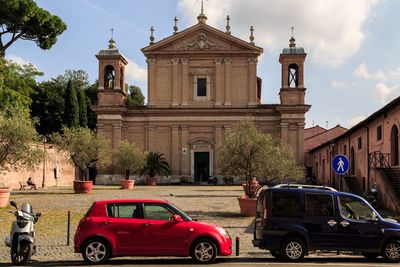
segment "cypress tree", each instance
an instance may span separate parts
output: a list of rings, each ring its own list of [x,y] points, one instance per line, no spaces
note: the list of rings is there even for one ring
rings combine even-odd
[[[65,102],[64,119],[64,123],[67,127],[72,128],[79,128],[79,109],[77,95],[75,88],[72,84],[71,80],[67,83],[67,87],[65,93]]]
[[[86,98],[85,94],[83,90],[80,90],[79,95],[78,93],[79,107],[79,122],[80,126],[85,128],[88,126],[87,109]]]

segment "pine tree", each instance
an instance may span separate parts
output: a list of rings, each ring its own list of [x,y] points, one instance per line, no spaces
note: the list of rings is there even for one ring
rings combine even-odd
[[[87,109],[86,98],[85,94],[83,90],[80,90],[79,95],[78,93],[79,107],[79,122],[80,126],[85,128],[88,126]]]
[[[79,128],[79,109],[77,95],[76,91],[71,81],[69,81],[65,92],[65,102],[64,119],[64,123],[67,127],[72,128]]]

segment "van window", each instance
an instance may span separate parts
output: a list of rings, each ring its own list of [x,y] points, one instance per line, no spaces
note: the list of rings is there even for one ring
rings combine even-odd
[[[307,215],[316,216],[333,216],[334,212],[333,199],[331,195],[323,194],[306,194],[306,213]]]
[[[298,193],[280,192],[273,192],[272,195],[272,215],[275,216],[289,216],[287,217],[296,216],[302,216],[302,214],[300,204],[300,196]]]
[[[357,220],[372,220],[373,214],[373,212],[365,202],[359,199],[355,198],[351,196],[341,196],[339,197],[340,209],[340,213],[343,218]]]

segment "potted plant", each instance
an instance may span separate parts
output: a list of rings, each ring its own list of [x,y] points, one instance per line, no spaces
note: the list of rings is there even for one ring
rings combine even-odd
[[[59,150],[64,150],[69,152],[70,159],[78,170],[78,176],[80,180],[74,180],[74,189],[76,193],[88,193],[92,192],[93,186],[93,181],[89,181],[88,178],[89,168],[95,167],[99,168],[108,166],[110,162],[109,141],[101,135],[99,135],[87,128],[70,128],[64,127],[61,134],[57,133],[53,134],[51,138],[56,145],[57,143]]]
[[[0,113],[0,173],[2,173],[13,170],[14,171],[21,169],[30,169],[34,167],[42,161],[44,157],[44,153],[41,145],[37,145],[40,141],[40,137],[35,129],[34,122],[30,118],[29,113],[19,108],[9,108],[5,107]],[[0,185],[0,207],[4,207],[8,204],[11,188],[5,184]]]
[[[170,166],[166,160],[163,154],[158,152],[149,152],[146,156],[145,165],[142,169],[140,173],[140,175],[146,174],[149,176],[146,179],[147,185],[152,185],[152,186],[156,185],[157,180],[156,175],[163,175],[167,176],[171,174],[171,171]]]
[[[245,216],[254,216],[256,211],[256,204],[258,191],[263,186],[258,183],[255,177],[259,176],[283,178],[290,177],[297,177],[303,175],[303,170],[293,159],[290,152],[283,148],[280,144],[279,140],[271,135],[262,133],[258,130],[253,122],[246,120],[234,125],[230,134],[226,137],[225,141],[218,150],[218,159],[223,170],[229,174],[244,178],[243,188],[244,190],[244,196],[238,197],[241,214]]]
[[[144,165],[145,161],[145,157],[142,151],[134,144],[130,144],[128,141],[124,140],[118,146],[115,155],[116,163],[121,166],[121,170],[125,173],[125,179],[120,180],[122,190],[123,189],[133,189],[134,184],[135,180],[130,180],[130,174],[138,171],[142,169]]]

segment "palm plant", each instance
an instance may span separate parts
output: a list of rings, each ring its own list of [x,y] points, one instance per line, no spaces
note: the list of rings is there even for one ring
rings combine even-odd
[[[149,152],[146,157],[146,161],[145,165],[142,170],[141,169],[140,175],[147,174],[151,177],[153,177],[156,175],[163,175],[167,176],[171,174],[171,170],[170,166],[162,153],[156,152]]]

